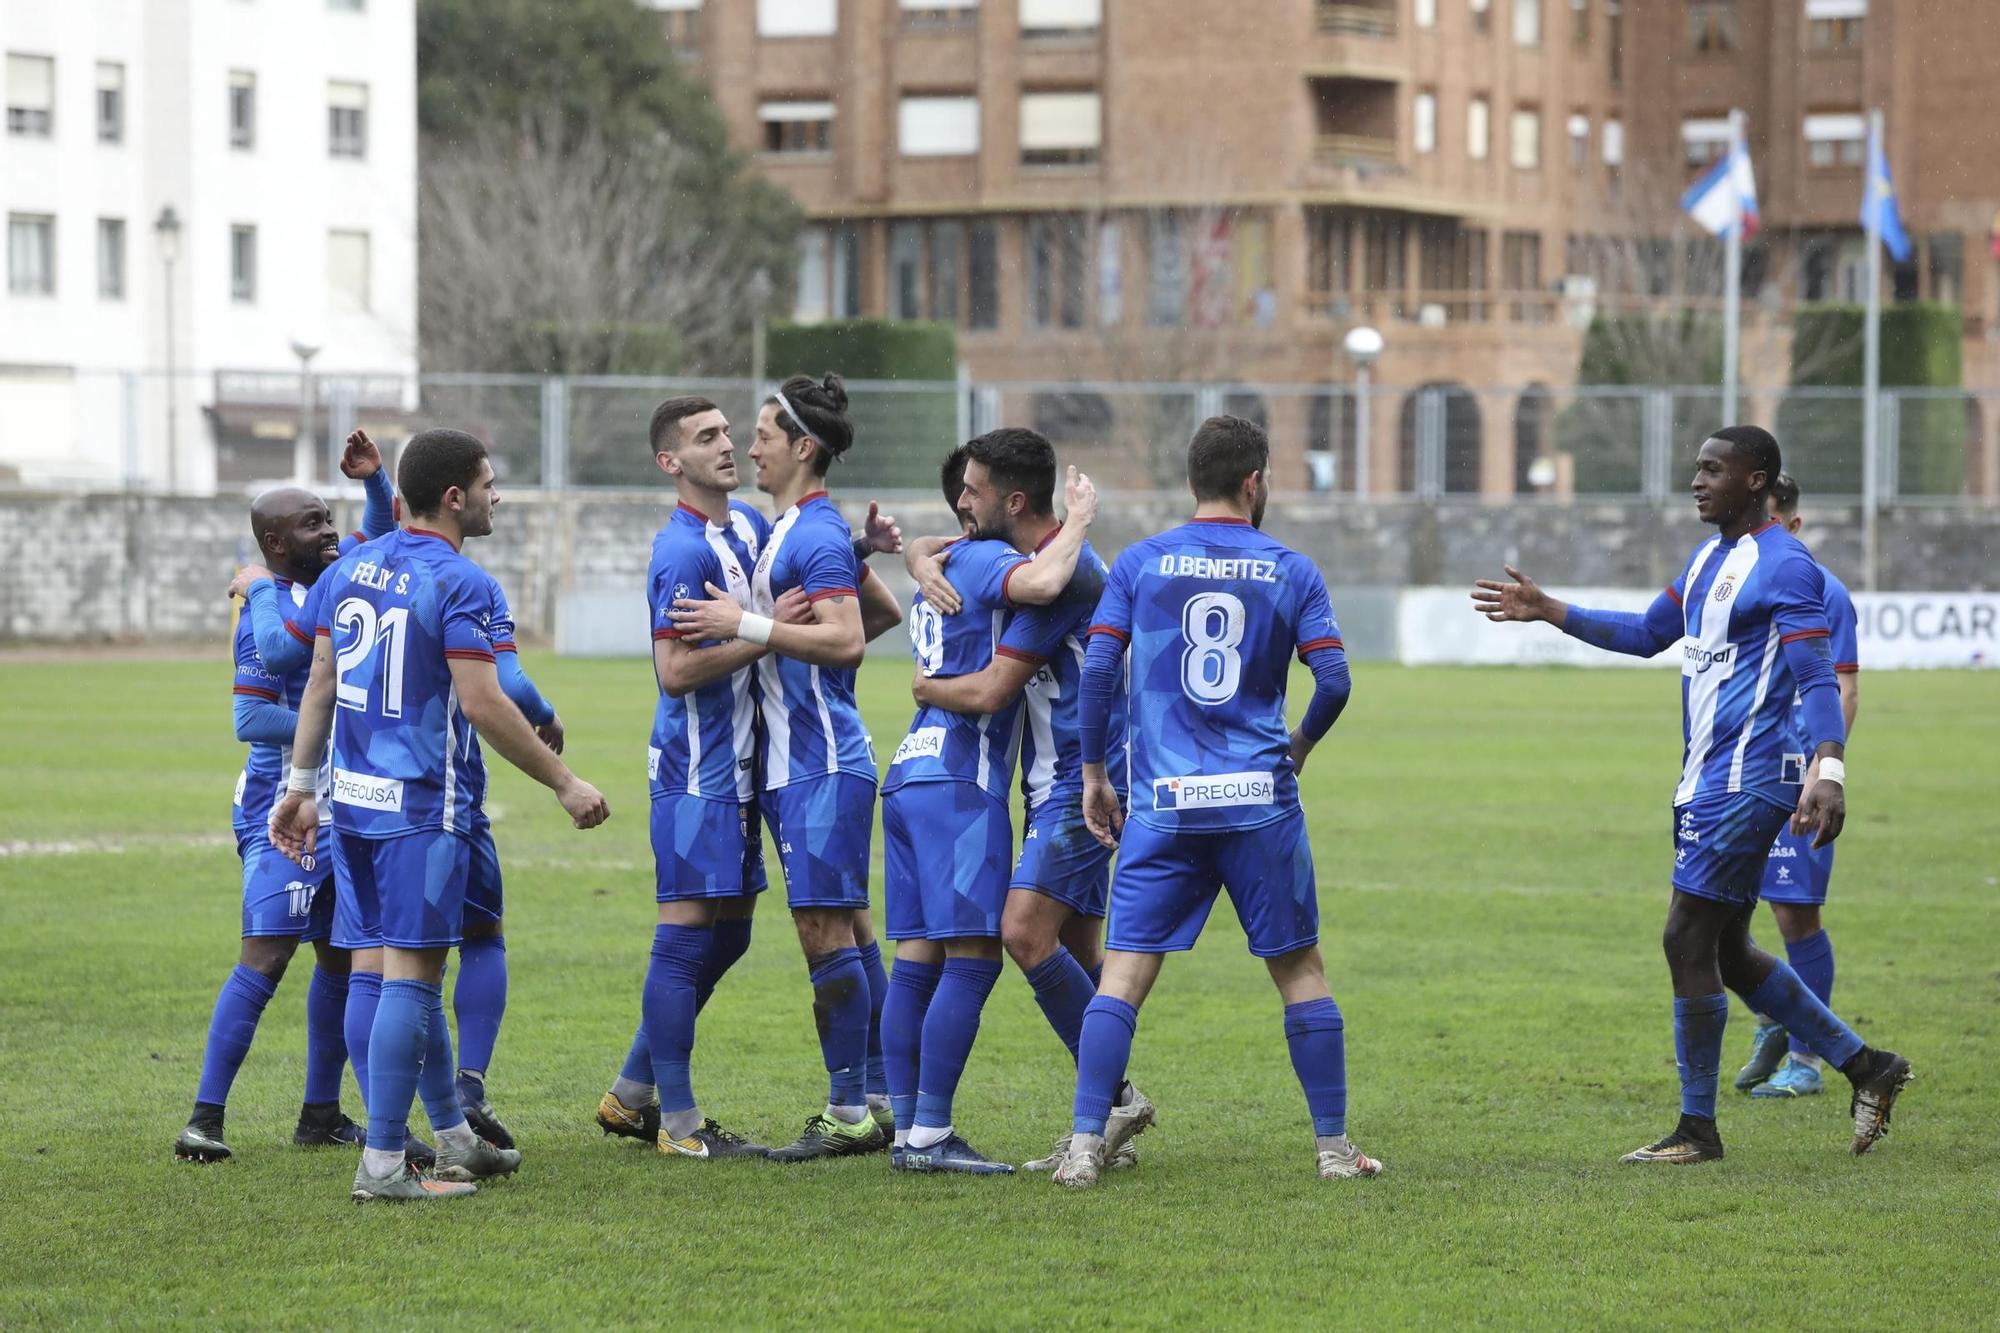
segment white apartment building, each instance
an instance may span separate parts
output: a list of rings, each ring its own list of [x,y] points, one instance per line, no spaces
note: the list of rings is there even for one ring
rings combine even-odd
[[[406,385],[416,369],[416,153],[414,0],[0,0],[5,119],[0,135],[0,217],[7,230],[5,287],[0,289],[0,484],[134,486],[204,492],[253,478],[291,475],[301,384],[296,344],[318,348],[313,375],[368,377],[381,384]]]

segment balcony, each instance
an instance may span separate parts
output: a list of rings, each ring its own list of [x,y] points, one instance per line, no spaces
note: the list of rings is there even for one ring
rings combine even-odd
[[[1393,0],[1318,0],[1316,7],[1316,28],[1323,33],[1382,38],[1394,37],[1397,30],[1397,18]]]
[[[1393,138],[1361,134],[1321,132],[1315,136],[1314,157],[1317,165],[1335,167],[1359,167],[1364,175],[1372,174],[1368,168],[1392,168],[1397,163],[1397,144]]]

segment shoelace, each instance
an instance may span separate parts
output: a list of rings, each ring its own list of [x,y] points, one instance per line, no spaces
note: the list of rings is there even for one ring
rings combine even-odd
[[[823,1113],[816,1113],[810,1117],[806,1123],[802,1138],[817,1134],[821,1137],[829,1137],[832,1127],[832,1120]]]
[[[727,1130],[712,1118],[704,1119],[702,1129],[710,1134],[718,1141],[725,1144],[742,1144],[747,1141],[740,1135]]]

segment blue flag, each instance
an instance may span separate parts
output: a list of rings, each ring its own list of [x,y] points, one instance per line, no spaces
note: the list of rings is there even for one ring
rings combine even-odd
[[[1908,263],[1911,257],[1912,247],[1904,227],[1880,136],[1871,127],[1864,194],[1859,217],[1864,230],[1870,225],[1872,208],[1881,239],[1898,263]]]

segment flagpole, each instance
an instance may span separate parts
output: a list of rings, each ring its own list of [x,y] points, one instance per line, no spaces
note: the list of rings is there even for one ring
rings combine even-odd
[[[1725,307],[1722,421],[1724,425],[1736,424],[1739,389],[1739,359],[1741,300],[1741,252],[1744,215],[1739,207],[1736,223],[1728,229],[1726,240],[1725,275]],[[1738,108],[1729,112],[1729,149],[1732,177],[1736,155],[1744,151],[1744,113]]]
[[[1874,168],[1882,149],[1883,112],[1872,109],[1868,121],[1870,152],[1864,188],[1867,257],[1866,272],[1866,312],[1864,330],[1864,419],[1862,425],[1862,491],[1865,588],[1871,592],[1877,590],[1879,557],[1877,516],[1879,484],[1877,458],[1880,414],[1879,408],[1881,285],[1881,202]]]

